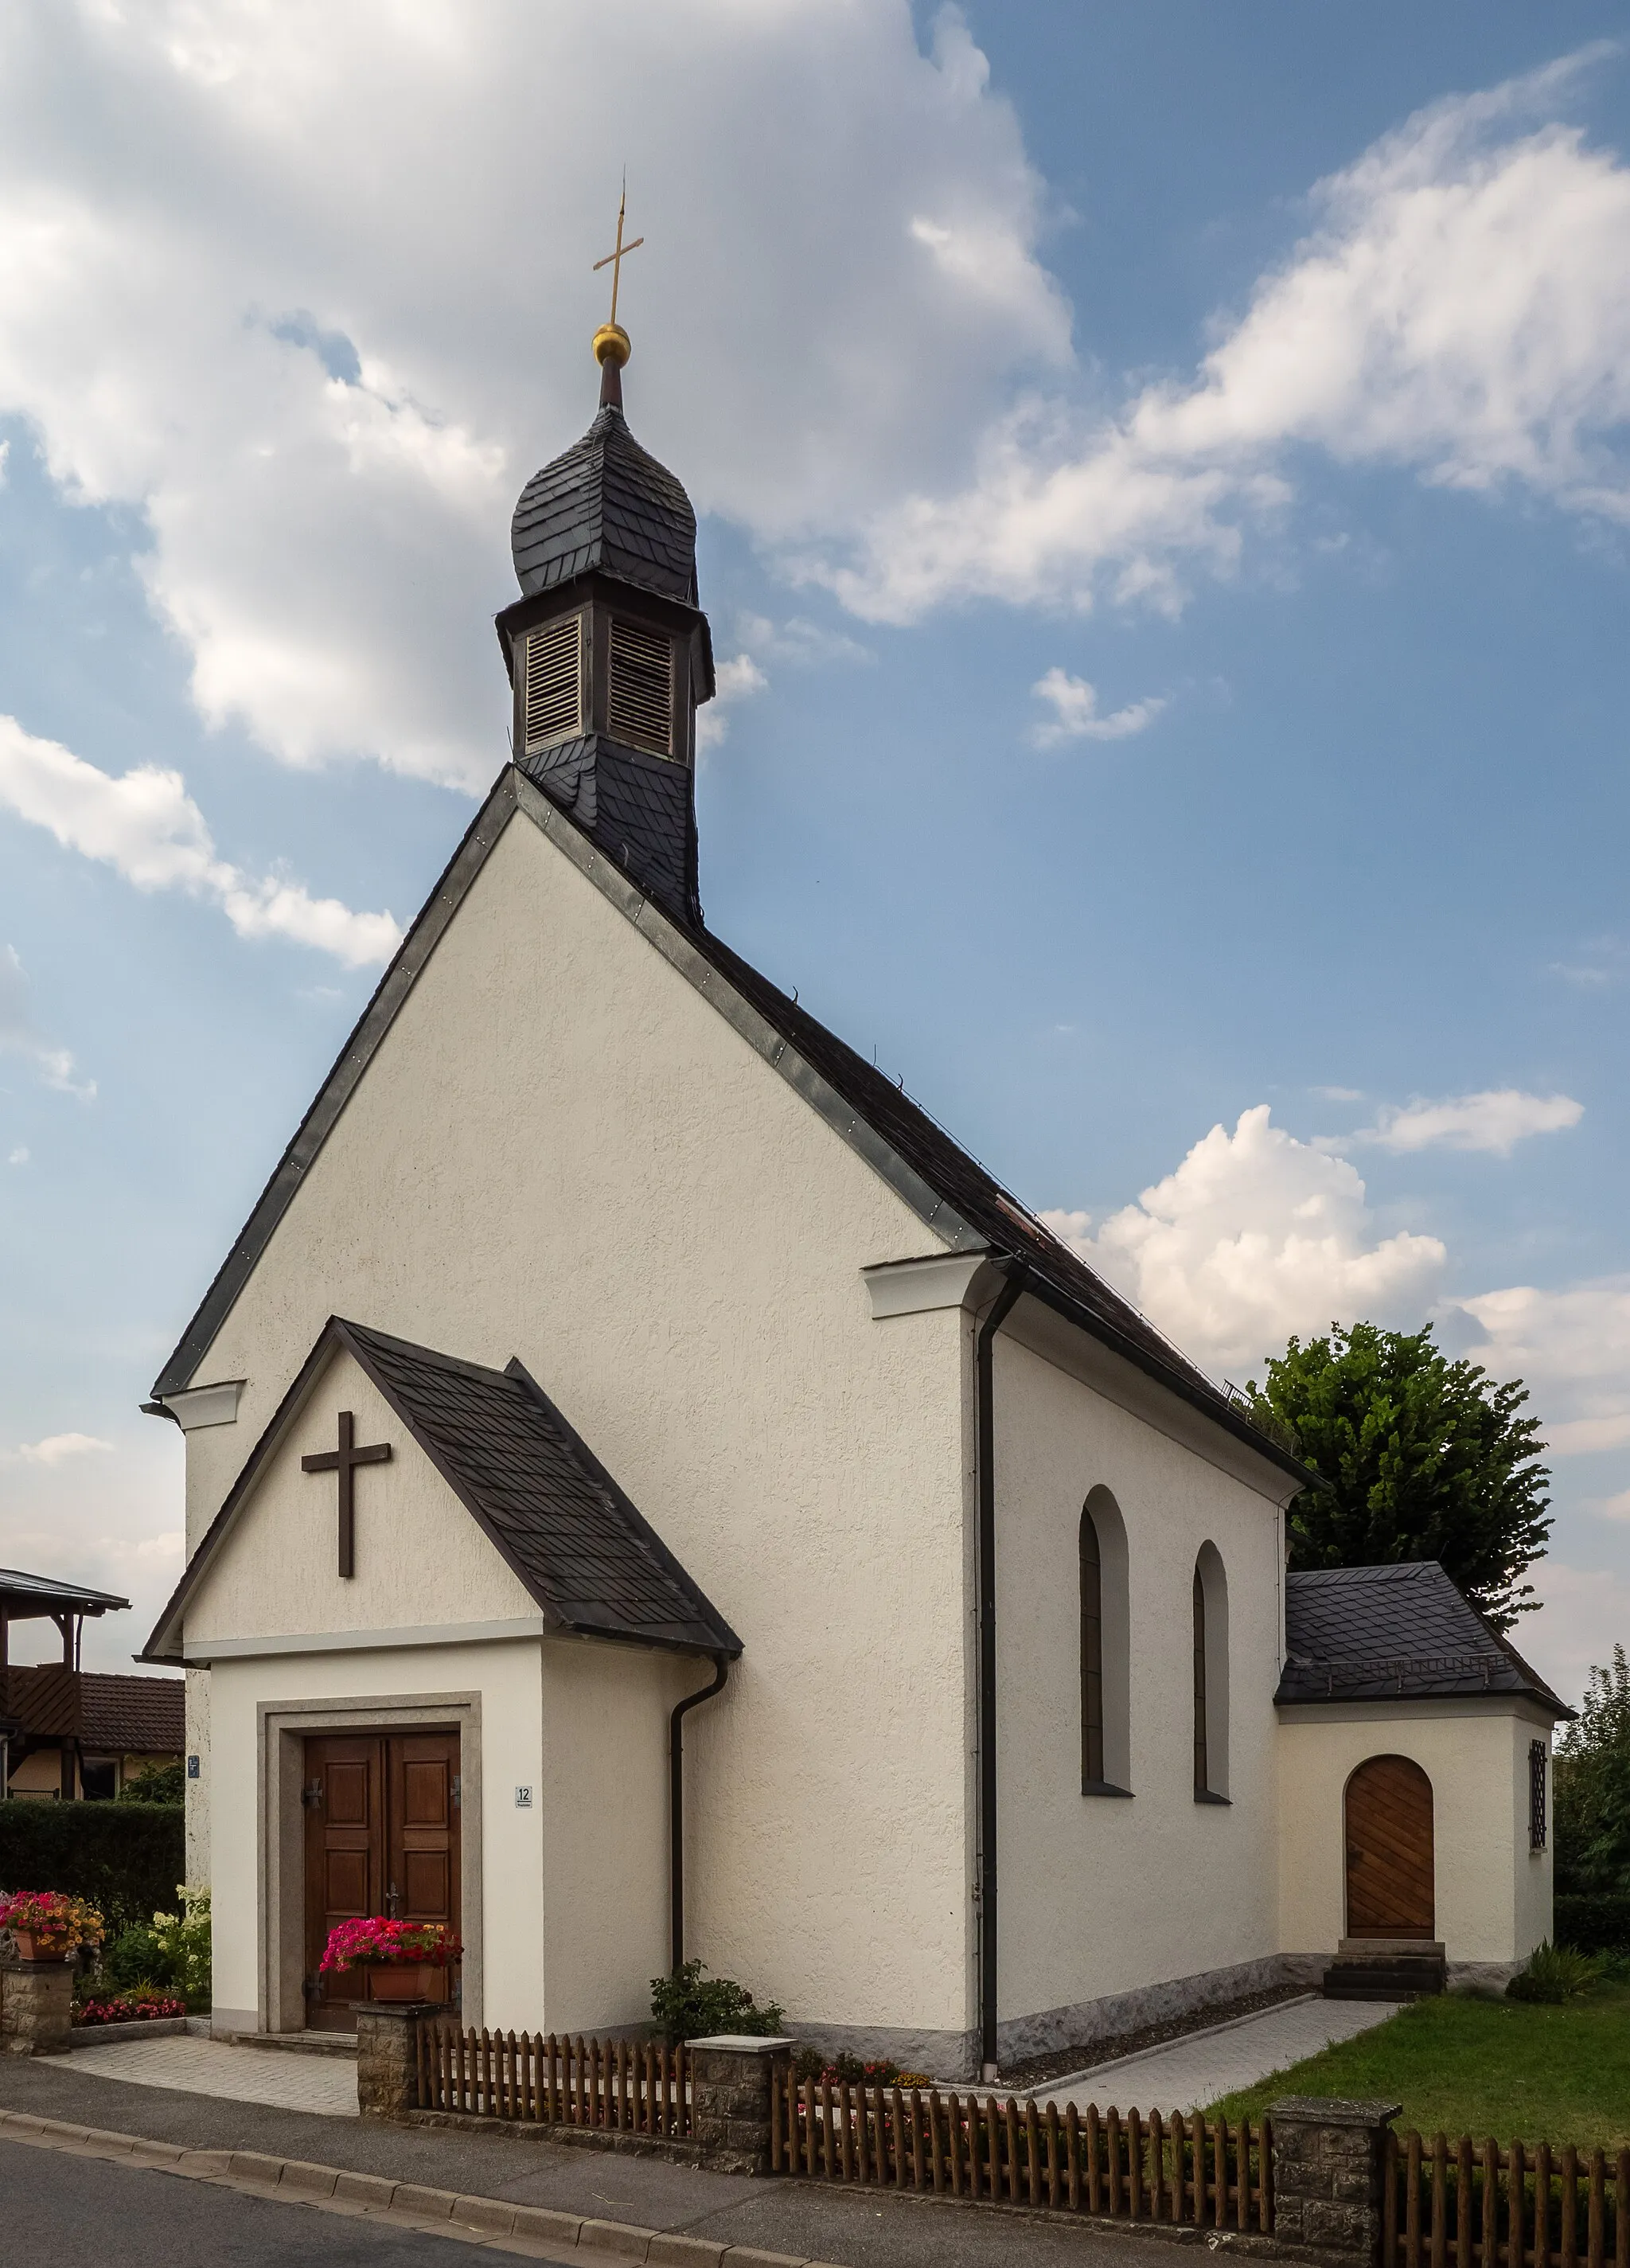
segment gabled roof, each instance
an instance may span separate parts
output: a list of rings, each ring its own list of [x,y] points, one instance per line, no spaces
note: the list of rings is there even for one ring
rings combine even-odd
[[[13,1570],[0,1570],[0,1609],[15,1620],[60,1613],[71,1613],[99,1616],[107,1610],[128,1609],[129,1600],[71,1582]]]
[[[200,1543],[148,1644],[143,1660],[180,1661],[180,1629],[187,1604],[234,1524],[261,1475],[337,1348],[351,1353],[553,1625],[576,1634],[691,1653],[739,1655],[742,1643],[591,1450],[517,1359],[498,1372],[332,1316]]]
[[[530,478],[516,506],[511,528],[512,558],[523,595],[532,595],[557,586],[593,568],[680,601],[694,597],[695,518],[682,483],[634,439],[619,409],[604,406],[583,438]]]
[[[890,1079],[699,923],[687,922],[642,893],[558,804],[508,763],[400,949],[152,1391],[156,1401],[186,1388],[422,967],[518,806],[782,1076],[909,1204],[945,1248],[989,1253],[1005,1267],[1024,1270],[1026,1289],[1164,1386],[1300,1485],[1314,1478],[1299,1462],[1257,1429],[1223,1393]]]
[[[1563,1718],[1573,1714],[1502,1635],[1470,1603],[1436,1561],[1292,1572],[1287,1575],[1286,1620],[1287,1661],[1275,1698],[1280,1703],[1423,1697],[1479,1697],[1491,1693],[1528,1696]]]

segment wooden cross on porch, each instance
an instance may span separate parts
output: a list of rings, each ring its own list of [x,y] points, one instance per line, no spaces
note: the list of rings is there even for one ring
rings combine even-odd
[[[354,1471],[357,1466],[390,1461],[393,1452],[388,1443],[359,1447],[354,1441],[355,1424],[353,1412],[342,1410],[338,1415],[338,1449],[302,1456],[302,1469],[308,1473],[336,1472],[338,1486],[338,1574],[343,1580],[354,1576]]]

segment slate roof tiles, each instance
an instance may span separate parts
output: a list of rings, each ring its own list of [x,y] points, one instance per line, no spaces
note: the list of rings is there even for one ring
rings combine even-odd
[[[679,481],[634,439],[619,409],[603,407],[581,440],[531,476],[516,505],[511,529],[512,558],[521,590],[526,596],[547,591],[593,568],[685,602],[694,596],[695,518],[688,498]]]
[[[1287,1577],[1286,1618],[1287,1660],[1275,1699],[1283,1703],[1413,1697],[1463,1697],[1491,1693],[1527,1695],[1565,1716],[1572,1714],[1506,1639],[1471,1605],[1438,1563],[1419,1562],[1341,1569],[1290,1572]]]

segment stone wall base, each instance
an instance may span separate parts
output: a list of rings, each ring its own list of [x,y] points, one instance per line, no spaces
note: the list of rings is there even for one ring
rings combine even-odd
[[[1332,1953],[1281,1954],[1002,2020],[998,2028],[998,2056],[1003,2066],[1077,2047],[1090,2051],[1095,2042],[1192,2015],[1252,1993],[1293,1985],[1317,1992]],[[794,2017],[788,2021],[798,2041],[833,2060],[841,2051],[869,2061],[888,2057],[902,2069],[921,2071],[947,2084],[979,2077],[979,2042],[977,2033],[915,2028],[837,2024]]]
[[[1447,1963],[1447,1990],[1452,1993],[1462,1993],[1496,1999],[1504,1998],[1507,1984],[1527,1966],[1525,1962],[1452,1962]]]

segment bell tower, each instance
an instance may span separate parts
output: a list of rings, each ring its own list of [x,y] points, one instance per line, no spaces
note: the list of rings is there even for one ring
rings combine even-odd
[[[620,210],[617,250],[597,266],[613,266],[612,316],[592,340],[601,374],[598,411],[585,435],[528,481],[512,516],[512,556],[522,595],[496,617],[513,694],[512,751],[514,763],[579,823],[641,888],[683,921],[700,924],[694,787],[696,708],[715,693],[710,630],[697,603],[694,513],[681,483],[634,440],[623,414],[621,375],[632,349],[615,317],[620,260],[640,244],[624,245]]]

